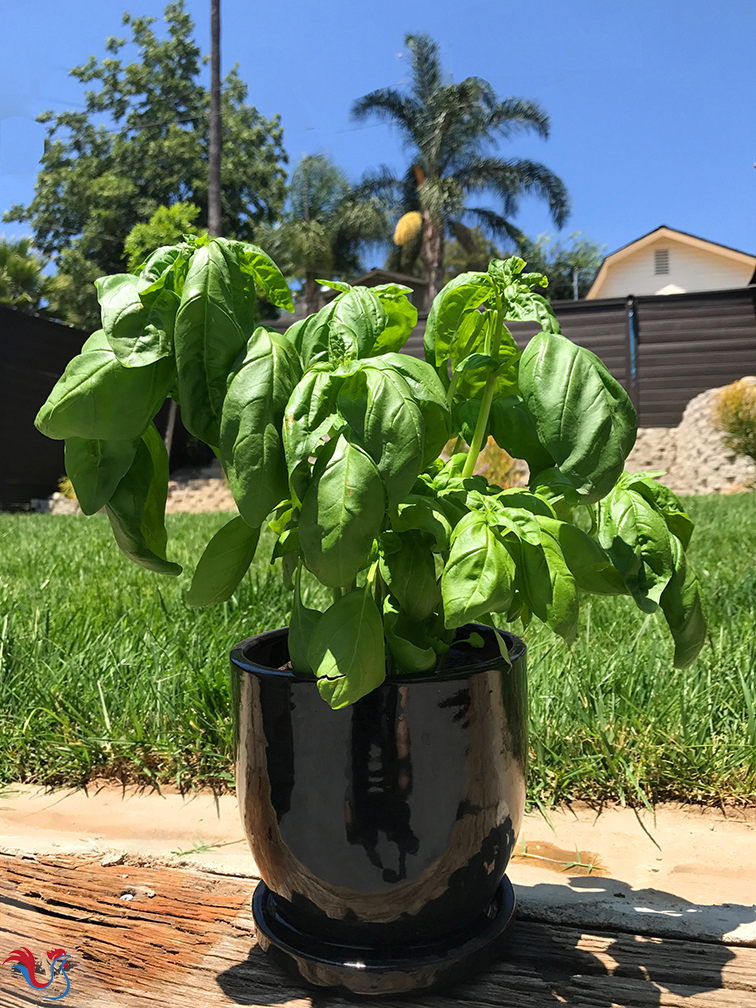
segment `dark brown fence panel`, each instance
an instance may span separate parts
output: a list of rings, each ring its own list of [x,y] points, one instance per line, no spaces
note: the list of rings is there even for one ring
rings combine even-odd
[[[701,392],[724,385],[756,371],[756,291],[752,288],[637,298],[638,332],[639,419],[643,427],[672,427],[677,425],[688,402]]]
[[[73,328],[0,306],[0,345],[2,349],[2,366],[0,370],[0,412],[3,434],[0,456],[0,509],[7,510],[27,505],[32,498],[45,498],[56,490],[59,477],[64,473],[63,442],[50,440],[39,433],[34,426],[34,418],[70,359],[81,349],[87,334]]]

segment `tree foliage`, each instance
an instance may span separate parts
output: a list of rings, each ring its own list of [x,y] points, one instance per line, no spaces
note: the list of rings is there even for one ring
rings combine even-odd
[[[260,239],[289,277],[304,281],[305,310],[309,313],[320,308],[317,279],[352,278],[361,271],[360,252],[367,243],[388,240],[391,232],[388,210],[385,199],[368,191],[370,187],[352,186],[338,168],[322,155],[310,155],[302,158],[292,173],[288,208],[281,227],[267,228]]]
[[[60,286],[56,278],[43,272],[47,263],[45,259],[36,254],[31,238],[7,239],[3,237],[0,241],[0,304],[31,313],[49,314],[46,303],[54,297]]]
[[[186,200],[200,207],[198,226],[206,226],[207,192],[208,94],[198,80],[202,57],[193,35],[194,25],[181,0],[175,0],[164,8],[168,37],[159,39],[153,29],[155,18],[124,15],[123,22],[131,30],[131,39],[109,37],[104,45],[108,56],[71,69],[73,78],[96,87],[86,92],[85,111],[42,114],[38,120],[48,124],[45,154],[31,204],[11,207],[4,219],[31,222],[37,247],[56,262],[59,272],[70,280],[58,309],[68,321],[93,330],[99,323],[93,279],[125,269],[124,240],[135,225],[149,220],[159,207]],[[274,221],[282,210],[285,194],[284,152],[279,117],[266,120],[247,101],[247,87],[234,67],[224,80],[222,99],[224,147],[222,169],[222,225],[226,235],[250,241],[261,224]],[[121,59],[121,51],[129,44],[137,48],[137,57],[132,63]]]
[[[523,237],[519,244],[519,253],[526,261],[528,270],[544,273],[549,276],[549,285],[545,295],[551,300],[566,300],[574,298],[574,277],[577,270],[578,298],[584,298],[591,286],[603,259],[606,248],[581,237],[581,231],[569,235],[569,244],[555,241],[551,235],[541,234],[534,240]]]
[[[526,159],[508,159],[485,153],[499,140],[508,140],[523,129],[548,138],[550,121],[543,108],[530,100],[512,97],[499,99],[490,84],[479,77],[469,77],[459,83],[445,83],[437,43],[428,36],[408,34],[404,40],[409,50],[410,84],[407,92],[385,87],[369,93],[352,104],[352,118],[361,121],[374,116],[398,127],[412,162],[402,178],[397,178],[385,167],[372,176],[375,191],[391,191],[402,211],[420,211],[424,222],[417,240],[404,247],[391,265],[410,273],[422,249],[431,300],[443,284],[444,239],[447,232],[459,237],[467,219],[483,227],[491,236],[516,240],[523,236],[513,223],[521,196],[533,193],[547,201],[555,225],[561,228],[569,213],[569,198],[562,180],[542,164]],[[477,193],[493,195],[502,209],[502,214],[485,205],[468,206],[468,196]]]
[[[494,259],[503,259],[503,254],[500,250],[485,234],[481,228],[477,226],[460,233],[460,238],[454,238],[447,243],[445,251],[445,275],[447,280],[452,279],[462,273],[469,272],[482,272],[486,270],[490,261]]]
[[[163,206],[159,207],[147,222],[136,224],[125,238],[124,250],[128,257],[127,270],[133,273],[149,256],[157,248],[164,245],[174,245],[181,241],[183,235],[199,235],[207,232],[197,228],[193,223],[201,212],[199,207],[192,203],[180,201],[169,207]]]

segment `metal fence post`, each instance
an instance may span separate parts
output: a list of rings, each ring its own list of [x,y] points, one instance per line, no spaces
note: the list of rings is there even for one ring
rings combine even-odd
[[[640,373],[638,365],[639,326],[637,301],[633,294],[627,297],[626,306],[627,336],[626,344],[627,360],[628,390],[631,400],[637,412],[639,412],[640,400]]]

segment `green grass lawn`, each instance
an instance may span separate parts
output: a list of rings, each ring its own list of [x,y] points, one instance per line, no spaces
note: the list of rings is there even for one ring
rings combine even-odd
[[[240,639],[287,622],[288,595],[264,550],[232,602],[204,612],[186,608],[180,594],[188,579],[161,578],[135,567],[118,552],[105,518],[0,515],[0,592],[0,779],[75,784],[104,771],[131,776],[142,774],[188,786],[206,781],[231,782],[231,725],[227,681],[227,648]],[[648,800],[673,799],[711,801],[756,798],[756,494],[689,499],[689,510],[697,525],[690,553],[701,578],[710,639],[698,661],[686,671],[673,669],[670,645],[660,615],[644,616],[628,599],[585,599],[580,640],[570,648],[535,623],[528,629],[531,706],[530,798],[548,804],[565,798]],[[229,517],[224,515],[172,515],[168,519],[172,558],[192,566],[205,542]],[[312,603],[328,599],[313,589]]]

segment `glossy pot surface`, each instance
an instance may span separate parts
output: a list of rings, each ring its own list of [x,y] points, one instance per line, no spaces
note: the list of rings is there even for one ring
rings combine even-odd
[[[527,715],[524,643],[506,634],[512,665],[502,659],[490,628],[470,624],[459,636],[473,629],[487,641],[480,651],[464,643],[452,648],[441,671],[422,677],[394,676],[353,705],[334,712],[320,697],[315,679],[281,669],[288,662],[285,628],[244,640],[232,650],[231,663],[236,724],[237,790],[243,824],[263,880],[276,896],[276,913],[289,925],[331,941],[385,948],[436,942],[473,925],[486,913],[504,874],[521,821],[524,806]]]

